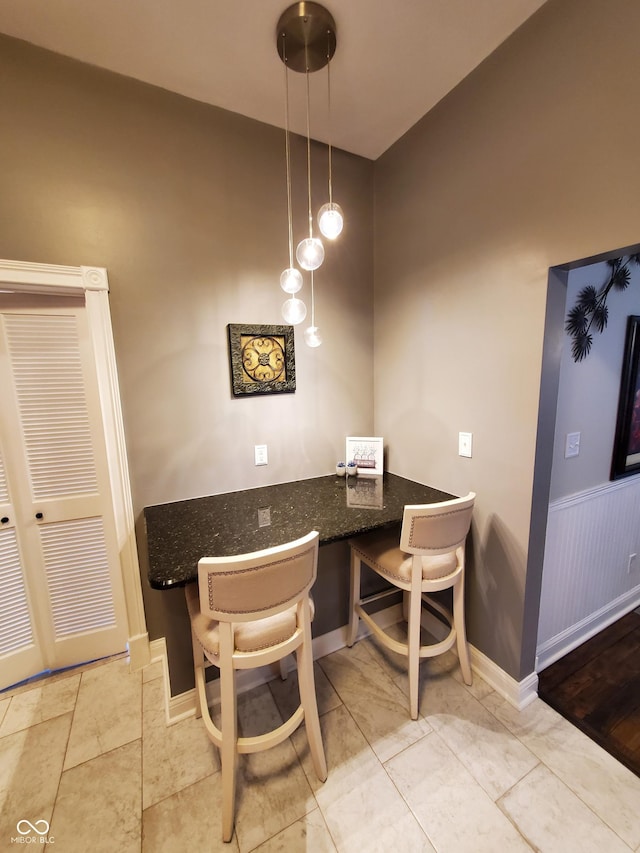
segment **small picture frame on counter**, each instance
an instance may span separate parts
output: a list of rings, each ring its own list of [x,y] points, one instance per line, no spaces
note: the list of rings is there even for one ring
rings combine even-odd
[[[379,476],[383,475],[384,459],[384,443],[382,437],[373,437],[351,436],[346,438],[346,461],[354,462],[357,467],[358,476]]]

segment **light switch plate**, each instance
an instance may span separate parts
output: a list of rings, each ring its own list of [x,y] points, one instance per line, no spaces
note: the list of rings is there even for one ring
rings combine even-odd
[[[466,457],[472,457],[472,433],[466,432],[459,432],[459,456]]]
[[[267,465],[268,463],[268,454],[267,445],[254,445],[255,464],[256,466]]]
[[[580,451],[580,444],[581,432],[574,432],[566,434],[565,451],[565,458],[569,458],[578,456]]]

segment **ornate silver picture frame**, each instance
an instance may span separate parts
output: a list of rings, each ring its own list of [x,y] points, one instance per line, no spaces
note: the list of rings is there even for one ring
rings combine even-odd
[[[233,396],[244,396],[279,393],[293,393],[296,388],[294,334],[293,327],[288,325],[256,325],[228,324],[229,353]]]

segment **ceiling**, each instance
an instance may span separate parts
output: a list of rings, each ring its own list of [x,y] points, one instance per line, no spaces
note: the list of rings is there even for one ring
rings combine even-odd
[[[276,51],[276,24],[290,0],[0,0],[0,31],[68,56],[276,126],[285,127],[284,67]],[[547,0],[323,0],[336,21],[337,49],[331,64],[331,124],[328,132],[326,69],[310,75],[311,137],[375,160]],[[303,74],[289,72],[291,130],[306,134],[305,83]]]

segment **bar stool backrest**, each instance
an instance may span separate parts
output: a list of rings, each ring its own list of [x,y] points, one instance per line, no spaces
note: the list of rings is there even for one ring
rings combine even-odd
[[[427,556],[435,556],[448,553],[463,545],[469,531],[476,493],[470,492],[465,497],[457,498],[442,502],[423,505],[407,505],[404,509],[400,541],[400,550],[406,553]]]
[[[314,531],[295,542],[236,557],[206,557],[199,560],[198,577],[201,612],[218,621],[246,622],[270,616],[289,608],[306,595],[315,581],[317,570],[318,534]]]

